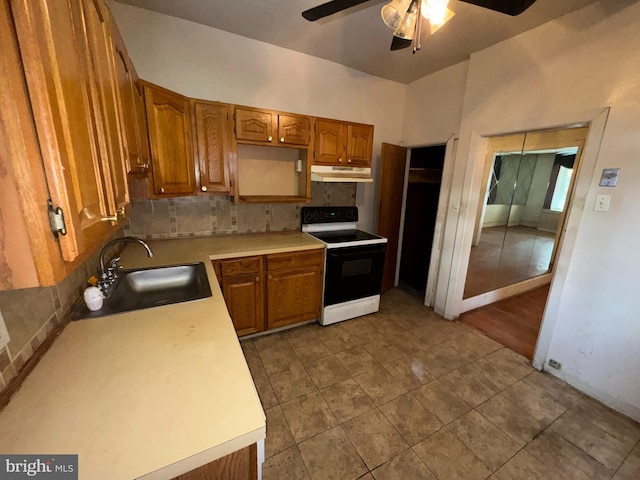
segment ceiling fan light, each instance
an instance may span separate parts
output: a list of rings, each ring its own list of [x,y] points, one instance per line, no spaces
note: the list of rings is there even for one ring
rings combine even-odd
[[[443,25],[446,21],[447,11],[451,11],[447,7],[450,0],[422,0],[422,9],[421,9],[423,17],[427,19],[432,23]]]
[[[388,28],[395,30],[409,7],[411,0],[393,0],[381,8],[381,16],[383,21]]]
[[[443,20],[439,23],[435,22],[435,21],[430,19],[430,34],[432,35],[437,31],[454,16],[455,16],[455,12],[447,8],[445,16]]]
[[[412,40],[415,35],[416,25],[418,13],[418,0],[412,0],[412,1],[407,11],[400,22],[397,27],[394,31],[393,35],[399,38],[408,40]]]

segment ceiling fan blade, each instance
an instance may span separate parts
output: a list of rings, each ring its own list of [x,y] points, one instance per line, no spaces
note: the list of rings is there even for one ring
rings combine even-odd
[[[410,47],[412,43],[412,40],[405,39],[398,37],[394,35],[392,39],[392,41],[390,49],[391,51],[398,50]]]
[[[302,12],[302,16],[309,21],[315,21],[366,2],[370,0],[333,0]]]
[[[522,13],[530,7],[537,0],[460,0],[460,1],[478,6],[513,16],[516,16]]]

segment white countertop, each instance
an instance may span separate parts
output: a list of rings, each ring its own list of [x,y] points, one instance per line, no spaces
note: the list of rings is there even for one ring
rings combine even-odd
[[[149,241],[155,257],[148,259],[140,246],[129,244],[122,256],[122,264],[128,268],[204,261],[213,294],[210,298],[70,323],[42,359],[0,415],[0,452],[4,454],[79,454],[79,479],[169,479],[264,439],[266,434],[264,413],[209,259],[320,248],[324,245],[304,233],[292,232],[173,240]]]

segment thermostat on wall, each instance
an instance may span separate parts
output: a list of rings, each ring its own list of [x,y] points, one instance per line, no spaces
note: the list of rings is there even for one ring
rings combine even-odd
[[[616,187],[620,172],[620,168],[612,168],[610,169],[603,169],[603,170],[599,185],[601,187]]]

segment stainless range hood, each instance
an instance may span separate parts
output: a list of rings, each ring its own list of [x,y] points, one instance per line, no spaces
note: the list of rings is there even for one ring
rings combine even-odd
[[[359,167],[325,166],[317,165],[311,165],[311,181],[322,182],[373,182],[373,178],[371,174],[371,168]]]

